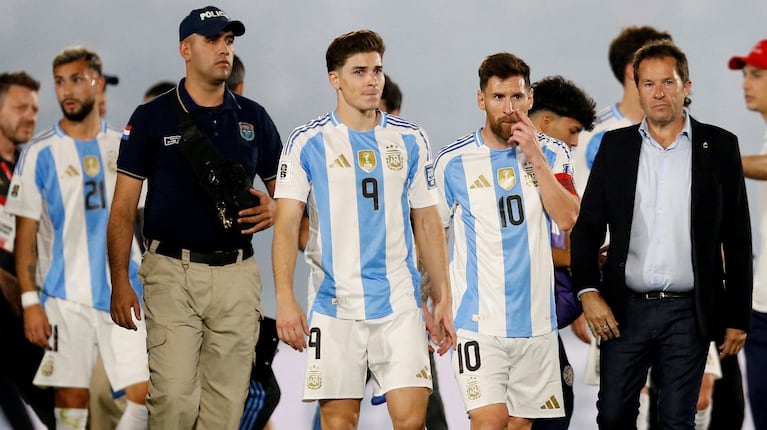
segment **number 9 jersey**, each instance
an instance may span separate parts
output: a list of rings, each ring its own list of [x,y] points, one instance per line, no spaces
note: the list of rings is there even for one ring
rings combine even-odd
[[[445,227],[453,227],[453,248],[449,267],[456,329],[463,329],[486,335],[510,338],[523,338],[544,335],[556,329],[557,323],[554,294],[554,276],[550,241],[551,221],[544,209],[534,171],[520,148],[494,149],[484,145],[480,129],[442,148],[434,161],[435,175],[441,198],[440,211]],[[564,143],[539,133],[538,142],[554,174],[572,174],[570,153]]]
[[[410,219],[410,209],[437,205],[439,197],[435,186],[427,136],[421,128],[397,117],[380,112],[380,121],[372,130],[360,132],[349,129],[331,112],[294,130],[283,150],[277,175],[275,198],[289,198],[307,203],[306,210],[310,219],[309,236],[305,251],[305,258],[310,267],[309,284],[309,310],[336,318],[362,320],[380,318],[395,313],[420,307],[420,276],[414,260],[414,242]]]
[[[42,300],[52,296],[95,308],[106,312],[110,311],[111,286],[107,264],[106,235],[109,213],[116,181],[116,163],[120,141],[120,131],[109,128],[103,120],[97,138],[86,141],[77,141],[68,136],[58,125],[38,136],[26,146],[21,154],[12,179],[6,205],[6,212],[40,222],[37,237],[37,285],[42,287]],[[137,244],[134,239],[129,272],[132,285],[141,301],[142,287],[137,275],[140,256]]]

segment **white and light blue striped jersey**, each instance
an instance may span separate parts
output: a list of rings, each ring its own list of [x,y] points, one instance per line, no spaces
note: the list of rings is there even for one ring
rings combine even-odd
[[[109,127],[102,120],[100,132],[94,140],[77,141],[65,134],[58,124],[37,137],[25,147],[17,163],[5,209],[15,215],[37,220],[39,224],[37,238],[37,283],[43,289],[42,301],[51,296],[68,300],[108,312],[110,307],[111,287],[107,259],[106,236],[108,218],[116,181],[116,165],[121,133]],[[142,290],[137,274],[140,257],[137,244],[134,240],[129,271],[131,282],[140,299]]]
[[[500,150],[485,146],[480,129],[441,149],[435,160],[435,176],[441,197],[440,210],[444,224],[453,229],[453,246],[450,263],[450,275],[456,328],[498,337],[521,338],[543,335],[557,329],[554,293],[554,275],[550,241],[551,221],[544,209],[533,168],[518,147]],[[572,173],[570,152],[564,143],[539,133],[537,139],[553,173]]]
[[[359,132],[347,128],[332,112],[293,130],[283,150],[276,182],[275,198],[288,198],[306,202],[310,223],[309,239],[305,251],[305,257],[310,269],[308,293],[310,311],[342,319],[374,319],[420,306],[420,276],[414,260],[414,240],[410,220],[410,209],[433,206],[438,203],[428,140],[424,131],[416,125],[382,112],[379,123],[371,131]]]
[[[584,131],[580,133],[578,146],[573,153],[574,178],[578,195],[582,196],[585,189],[590,171],[599,148],[604,134],[608,131],[629,126],[633,124],[629,119],[625,117],[616,104],[604,108],[598,112],[594,123],[594,127],[592,131]]]

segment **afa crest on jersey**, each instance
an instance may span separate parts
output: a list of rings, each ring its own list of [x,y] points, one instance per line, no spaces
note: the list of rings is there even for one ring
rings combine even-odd
[[[538,187],[538,184],[537,180],[533,166],[528,161],[524,166],[525,173],[524,176],[525,183],[526,183],[530,186]]]
[[[497,170],[497,181],[499,185],[506,190],[509,190],[514,187],[517,181],[516,176],[515,170],[511,167],[505,167]]]
[[[387,167],[391,170],[401,170],[403,167],[403,155],[401,149],[396,145],[388,145],[386,148],[386,157],[385,159]]]
[[[243,122],[239,122],[240,133],[241,137],[246,140],[250,141],[254,140],[255,136],[255,129],[253,125],[249,123]]]
[[[481,392],[478,380],[474,376],[468,380],[466,389],[467,393],[467,397],[471,400],[478,400],[481,396]]]
[[[306,383],[307,388],[314,390],[321,388],[322,384],[322,376],[320,371],[317,366],[312,366],[310,370],[307,372],[307,376]]]
[[[90,176],[94,177],[99,174],[101,169],[98,157],[94,156],[86,156],[83,160],[83,164],[85,172]]]
[[[377,161],[376,156],[374,151],[370,150],[363,150],[358,152],[358,163],[361,169],[369,173],[375,169],[377,165]]]

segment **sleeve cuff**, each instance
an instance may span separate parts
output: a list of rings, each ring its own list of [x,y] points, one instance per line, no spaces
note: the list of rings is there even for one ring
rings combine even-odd
[[[590,292],[595,291],[593,292],[598,292],[600,291],[596,288],[592,287],[588,287],[581,290],[577,292],[577,297],[579,300],[580,302],[582,294],[587,293],[585,292]]]

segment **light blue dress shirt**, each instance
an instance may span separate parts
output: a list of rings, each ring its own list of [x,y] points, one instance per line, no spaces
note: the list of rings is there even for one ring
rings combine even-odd
[[[691,188],[692,140],[689,113],[684,110],[685,121],[683,129],[668,148],[663,148],[649,133],[646,118],[640,123],[639,132],[642,137],[632,223],[625,275],[627,287],[637,292],[660,291],[684,292],[692,290],[694,281],[691,245]]]

